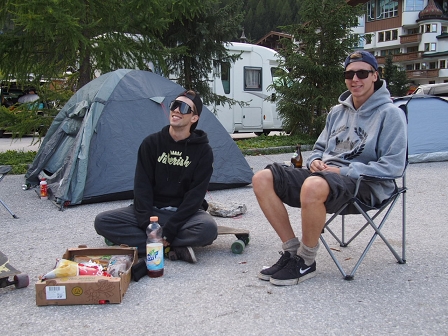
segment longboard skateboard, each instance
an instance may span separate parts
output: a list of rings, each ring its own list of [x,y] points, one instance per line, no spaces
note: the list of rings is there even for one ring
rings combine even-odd
[[[232,252],[235,254],[241,254],[244,250],[244,248],[248,245],[250,240],[249,231],[247,230],[223,226],[218,226],[218,235],[231,235],[233,234],[238,239],[232,243],[231,248]]]
[[[218,226],[218,235],[234,235],[238,239],[231,244],[231,249],[234,254],[241,254],[249,243],[250,239],[250,235],[248,230],[240,229],[224,226]],[[116,245],[105,237],[105,243],[109,246]]]
[[[16,288],[26,288],[29,284],[29,278],[27,274],[22,273],[16,269],[10,264],[7,256],[0,251],[0,289],[14,284]]]

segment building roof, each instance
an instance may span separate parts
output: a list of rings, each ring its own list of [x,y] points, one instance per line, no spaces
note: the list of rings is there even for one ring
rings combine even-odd
[[[255,44],[267,47],[276,50],[278,50],[280,45],[280,41],[282,38],[286,38],[293,39],[292,35],[290,34],[279,32],[273,31],[271,31],[257,41],[256,40]]]

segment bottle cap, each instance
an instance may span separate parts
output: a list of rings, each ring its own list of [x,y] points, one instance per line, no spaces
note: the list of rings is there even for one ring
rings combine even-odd
[[[158,216],[151,216],[150,219],[151,222],[157,222],[158,220]]]

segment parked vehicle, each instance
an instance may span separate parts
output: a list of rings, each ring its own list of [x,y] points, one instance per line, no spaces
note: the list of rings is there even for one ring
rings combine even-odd
[[[421,85],[412,93],[415,94],[426,94],[436,96],[448,97],[448,83],[440,83],[438,84],[427,84]]]
[[[229,107],[227,103],[223,106],[207,106],[212,112],[216,107],[217,117],[228,133],[247,132],[254,132],[259,135],[282,130],[282,121],[277,111],[275,91],[270,87],[275,79],[275,74],[279,66],[279,56],[277,52],[271,49],[261,46],[243,43],[232,43],[227,46],[230,55],[241,55],[235,63],[221,63],[210,76],[209,80],[214,93],[239,101],[247,102],[247,106],[234,105]]]

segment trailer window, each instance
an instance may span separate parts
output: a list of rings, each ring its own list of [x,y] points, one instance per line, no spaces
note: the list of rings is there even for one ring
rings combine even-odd
[[[230,92],[230,63],[228,62],[222,62],[221,65],[221,79],[223,87],[225,94],[229,94]]]
[[[261,91],[262,89],[262,79],[261,81],[262,75],[262,68],[256,67],[244,67],[244,90],[247,91]]]

